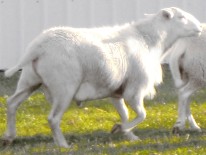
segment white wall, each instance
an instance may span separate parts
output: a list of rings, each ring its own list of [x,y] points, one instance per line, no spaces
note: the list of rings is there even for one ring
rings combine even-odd
[[[25,48],[28,43],[37,35],[44,29],[54,26],[61,26],[84,27],[94,27],[108,25],[112,25],[119,24],[136,20],[143,17],[143,13],[154,13],[161,9],[161,8],[175,6],[179,7],[193,14],[202,22],[206,22],[206,2],[203,0],[1,0],[0,3],[0,69],[5,69],[10,67],[17,63]]]

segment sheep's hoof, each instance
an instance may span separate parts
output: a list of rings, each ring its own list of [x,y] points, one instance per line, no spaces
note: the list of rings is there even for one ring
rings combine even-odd
[[[15,136],[15,134],[13,134],[11,135],[6,133],[3,137],[1,143],[2,141],[2,145],[5,146],[11,145],[13,143]]]
[[[200,133],[202,132],[202,129],[200,128],[196,128],[198,129],[191,129],[193,130]]]
[[[131,132],[126,132],[125,135],[126,136],[128,140],[133,141],[137,141],[142,140],[132,132],[130,131]]]
[[[13,141],[8,140],[4,139],[2,141],[2,146],[7,146],[11,145]]]
[[[82,107],[83,105],[84,104],[80,101],[76,101],[76,103],[78,107]]]
[[[123,131],[122,130],[121,124],[115,124],[112,129],[111,132],[113,134],[115,134]]]
[[[175,135],[179,134],[180,132],[180,131],[179,127],[175,126],[177,127],[173,127],[172,133]]]
[[[63,148],[70,148],[68,144],[67,143],[63,143],[63,144],[58,145]]]
[[[190,128],[191,131],[197,132],[201,133],[202,132],[201,128],[197,127]]]

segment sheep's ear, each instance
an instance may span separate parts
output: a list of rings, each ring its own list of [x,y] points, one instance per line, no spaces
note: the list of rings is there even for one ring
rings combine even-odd
[[[156,14],[149,14],[145,13],[144,16],[147,17],[154,16]]]
[[[170,19],[174,17],[174,13],[172,11],[167,9],[163,9],[162,12],[162,16],[166,19]]]

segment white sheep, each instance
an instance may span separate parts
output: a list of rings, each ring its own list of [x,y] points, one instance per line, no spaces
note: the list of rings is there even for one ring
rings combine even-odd
[[[173,131],[175,133],[177,133],[185,128],[185,124],[187,120],[188,120],[190,127],[192,130],[201,131],[201,128],[198,126],[191,113],[189,105],[190,105],[190,96],[199,89],[205,87],[206,83],[206,28],[206,24],[202,24],[203,30],[200,36],[184,38],[181,39],[172,46],[170,55],[168,56],[170,69],[176,86],[178,90],[179,103],[178,104],[178,118],[174,126]]]
[[[17,70],[22,69],[22,71],[15,94],[8,99],[7,122],[7,130],[5,134],[5,142],[12,142],[16,134],[15,125],[15,115],[17,107],[36,89],[41,85],[45,88],[45,93],[47,98],[52,104],[52,109],[49,115],[48,120],[53,134],[54,140],[60,147],[69,147],[59,127],[61,118],[64,113],[70,104],[71,100],[82,101],[91,100],[110,97],[122,120],[122,124],[115,125],[111,133],[122,132],[131,140],[137,140],[138,138],[131,130],[138,124],[144,120],[146,116],[143,100],[146,95],[154,93],[154,85],[159,84],[162,80],[162,72],[160,63],[160,59],[163,53],[179,38],[191,36],[199,34],[201,31],[200,23],[190,14],[180,9],[172,7],[164,9],[140,21],[121,26],[102,28],[92,28],[94,29],[79,28],[59,27],[50,29],[44,32],[33,41],[29,46],[26,53],[16,66],[6,71],[5,75],[8,77],[13,75]],[[125,105],[124,98],[129,104],[138,116],[128,123],[128,112]]]

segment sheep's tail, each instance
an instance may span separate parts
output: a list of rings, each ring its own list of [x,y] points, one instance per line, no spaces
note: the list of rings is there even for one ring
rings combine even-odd
[[[5,71],[5,77],[10,77],[14,75],[17,71],[21,69],[22,68],[18,65],[15,66]]]
[[[26,53],[20,61],[13,67],[5,71],[5,77],[10,77],[14,75],[15,73],[21,69],[23,69],[23,67],[30,63],[34,60],[38,58],[39,57],[40,57],[41,52],[37,51],[38,52],[32,51],[27,53]]]
[[[23,69],[23,67],[27,65],[27,64],[31,62],[37,58],[38,58],[38,57],[37,53],[31,51],[27,53],[20,59],[20,60],[16,65],[9,69],[5,71],[5,77],[10,77],[14,75],[15,73],[21,69]]]
[[[10,77],[14,75],[15,73],[21,69],[22,69],[27,65],[40,57],[44,52],[44,50],[38,45],[42,44],[43,41],[45,37],[43,36],[45,35],[41,35],[35,39],[31,42],[27,48],[25,53],[18,63],[16,65],[9,69],[5,71],[5,77]]]
[[[13,67],[5,71],[5,77],[10,77],[14,75],[15,73],[21,69],[24,69],[22,68],[36,59],[39,58],[42,53],[42,50],[32,50],[28,52],[27,52],[17,64],[18,65],[16,65]]]

